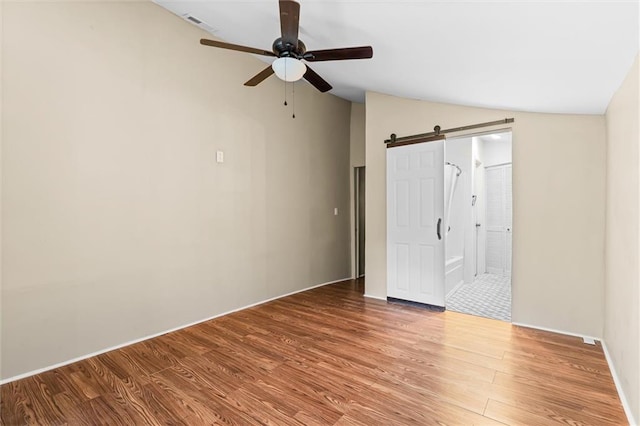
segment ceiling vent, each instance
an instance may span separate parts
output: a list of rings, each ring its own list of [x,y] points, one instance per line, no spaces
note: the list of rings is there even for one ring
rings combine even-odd
[[[216,33],[214,32],[218,31],[208,24],[204,22],[198,18],[192,15],[187,13],[182,15],[182,18],[191,23],[206,31],[212,33]]]

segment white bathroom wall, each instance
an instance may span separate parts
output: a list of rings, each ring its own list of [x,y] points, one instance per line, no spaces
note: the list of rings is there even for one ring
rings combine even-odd
[[[458,178],[456,187],[454,191],[452,200],[450,195],[451,187],[451,181],[455,173],[456,169],[452,167],[445,167],[445,190],[446,198],[445,203],[446,207],[449,211],[449,221],[448,225],[450,228],[447,234],[446,247],[446,258],[464,255],[464,246],[465,220],[470,214],[470,208],[465,209],[466,205],[466,196],[470,190],[470,183],[469,171],[471,160],[471,141],[468,137],[467,139],[449,140],[446,143],[446,161],[457,165],[461,168],[462,173]],[[451,206],[447,205],[451,199]]]
[[[484,177],[484,144],[480,137],[472,137],[473,181],[473,194],[477,197],[473,212],[474,218],[474,229],[477,222],[481,226],[474,230],[473,239],[474,253],[477,249],[477,255],[475,255],[473,260],[476,261],[475,256],[477,256],[477,265],[474,263],[473,268],[474,274],[479,275],[485,273],[485,236],[484,227],[485,205],[484,194],[485,190]]]
[[[471,203],[471,198],[473,190],[473,184],[472,173],[473,169],[472,148],[472,137],[448,139],[446,143],[446,161],[456,164],[461,168],[462,173],[459,177],[451,208],[450,224],[451,228],[446,240],[446,258],[460,256],[464,257],[464,282],[471,282],[474,277],[475,250],[474,237],[475,230],[473,213]]]
[[[484,137],[482,138],[484,146],[484,167],[488,167],[500,164],[511,163],[512,159],[512,142],[511,133],[503,133],[499,135],[501,139],[494,139],[490,136]]]

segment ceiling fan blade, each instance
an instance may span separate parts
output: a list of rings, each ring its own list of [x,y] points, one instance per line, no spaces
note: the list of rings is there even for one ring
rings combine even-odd
[[[373,54],[373,50],[371,46],[364,46],[360,47],[340,48],[335,49],[319,50],[306,52],[303,58],[307,61],[311,62],[322,61],[347,60],[354,59],[365,59],[372,58]]]
[[[270,64],[269,66],[249,80],[243,85],[247,86],[251,86],[252,87],[257,85],[273,74],[275,72],[274,71]]]
[[[290,0],[279,0],[280,13],[281,35],[284,43],[293,46],[296,50],[298,46],[299,21],[300,5],[296,1]]]
[[[260,49],[254,48],[238,45],[217,41],[206,39],[201,39],[200,42],[203,45],[238,51],[255,54],[266,56],[276,56],[273,52]]]
[[[326,92],[332,89],[332,86],[316,73],[309,67],[307,65],[307,70],[304,75],[304,78],[317,89],[321,92]]]

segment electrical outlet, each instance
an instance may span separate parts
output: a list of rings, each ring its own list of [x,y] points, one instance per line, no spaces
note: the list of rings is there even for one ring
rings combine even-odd
[[[217,151],[216,154],[216,162],[219,163],[224,163],[224,152],[222,151]]]

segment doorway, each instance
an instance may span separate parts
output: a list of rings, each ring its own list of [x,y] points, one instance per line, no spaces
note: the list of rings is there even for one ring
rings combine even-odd
[[[366,178],[366,171],[364,166],[354,168],[354,213],[355,233],[354,237],[355,245],[355,269],[354,274],[356,279],[363,277],[365,274],[365,236],[366,232],[365,225],[365,200]]]
[[[504,276],[511,275],[511,229],[512,223],[511,204],[511,164],[501,165],[489,166],[485,168],[485,192],[487,201],[485,217],[486,227],[486,242],[485,259],[486,273]]]
[[[446,161],[459,168],[460,172],[456,178],[452,171],[445,170],[445,188],[447,192],[445,214],[449,218],[447,222],[445,283],[446,293],[446,309],[454,311],[506,321],[511,320],[512,179],[512,136],[510,130],[494,133],[447,140]]]

